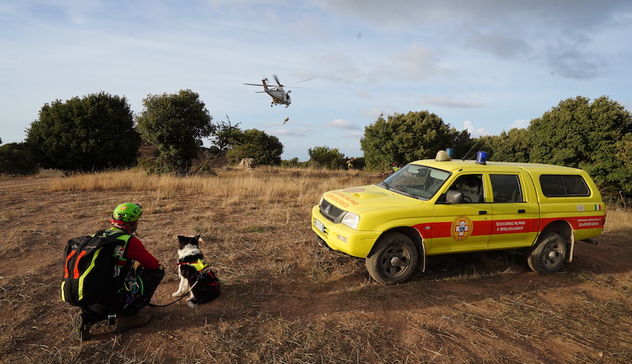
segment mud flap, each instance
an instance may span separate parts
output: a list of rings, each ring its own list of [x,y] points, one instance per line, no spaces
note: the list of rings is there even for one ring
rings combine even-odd
[[[420,257],[421,263],[421,271],[424,272],[425,272],[426,266],[426,252],[425,245],[423,239],[421,241],[421,253],[419,259]]]
[[[574,234],[571,234],[570,245],[568,257],[567,259],[567,263],[571,263],[573,260],[574,253],[574,249],[575,243]]]

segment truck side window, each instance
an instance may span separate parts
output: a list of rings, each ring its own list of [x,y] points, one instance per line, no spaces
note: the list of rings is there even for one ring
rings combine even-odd
[[[564,197],[585,196],[589,196],[590,192],[588,187],[582,176],[578,175],[540,175],[540,183],[543,194],[547,197]]]
[[[493,199],[495,203],[509,203],[524,202],[521,189],[519,177],[518,175],[492,174],[490,176],[493,193]]]
[[[589,196],[590,192],[584,180],[581,176],[577,175],[566,175],[562,177],[564,184],[568,196]]]
[[[454,183],[450,186],[449,190],[453,190],[461,192],[463,196],[463,203],[480,203],[484,202],[483,186],[481,174],[471,174],[467,175],[463,175],[457,178]]]

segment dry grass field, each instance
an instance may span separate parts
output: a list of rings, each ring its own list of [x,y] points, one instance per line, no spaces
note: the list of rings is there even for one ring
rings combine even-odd
[[[0,250],[0,361],[8,363],[173,363],[523,363],[632,363],[632,211],[609,210],[606,229],[597,246],[577,245],[575,261],[560,272],[546,277],[530,271],[522,257],[505,252],[430,257],[427,272],[418,272],[410,282],[395,286],[380,286],[369,280],[362,261],[324,250],[315,244],[309,221],[310,209],[325,190],[379,182],[378,176],[360,172],[262,168],[251,171],[222,171],[211,177],[150,177],[135,171],[72,176],[0,177],[0,223],[3,239]],[[202,249],[224,285],[220,299],[192,310],[181,302],[165,308],[146,308],[154,319],[148,326],[118,335],[105,325],[95,327],[93,340],[80,343],[69,340],[70,319],[78,310],[59,301],[58,288],[61,276],[62,251],[67,239],[104,228],[113,206],[125,201],[139,201],[145,210],[138,231],[147,248],[169,268],[153,302],[170,303],[178,281],[176,269],[176,234],[200,233],[206,242]]]

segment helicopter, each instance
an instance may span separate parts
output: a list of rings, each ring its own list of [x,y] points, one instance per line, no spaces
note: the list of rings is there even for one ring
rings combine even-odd
[[[245,83],[243,85],[257,86],[262,86],[264,89],[264,91],[255,91],[258,93],[267,93],[272,99],[271,103],[271,107],[276,104],[283,105],[287,108],[291,103],[290,90],[286,91],[282,88],[285,86],[281,84],[277,76],[273,75],[274,79],[277,84],[277,86],[269,84],[269,82],[267,78],[262,79],[261,84]]]
[[[291,99],[290,95],[291,91],[286,91],[282,88],[284,87],[280,82],[277,76],[273,75],[274,78],[278,86],[270,85],[267,78],[262,79],[261,84],[245,83],[245,85],[256,86],[262,86],[264,89],[264,91],[255,91],[258,93],[267,93],[272,99],[271,103],[271,107],[277,104],[286,106],[286,109],[291,103]]]

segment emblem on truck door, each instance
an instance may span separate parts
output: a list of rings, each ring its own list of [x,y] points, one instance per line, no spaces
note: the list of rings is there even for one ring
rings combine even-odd
[[[471,235],[473,231],[473,224],[471,220],[465,216],[461,216],[454,220],[451,226],[451,235],[453,239],[459,241],[467,239]]]

